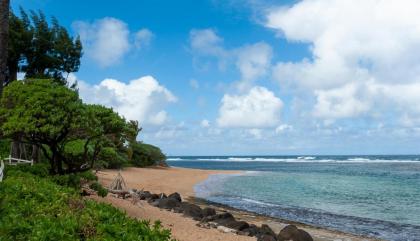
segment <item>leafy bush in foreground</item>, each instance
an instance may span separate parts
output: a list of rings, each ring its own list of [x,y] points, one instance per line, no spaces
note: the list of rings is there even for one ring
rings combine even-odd
[[[96,182],[95,182],[90,185],[90,188],[96,191],[99,196],[104,197],[108,194],[108,190],[101,185],[100,183]]]
[[[75,189],[60,186],[49,179],[35,176],[31,174],[18,171],[8,173],[8,177],[0,185],[0,240],[131,240],[158,241],[170,240],[170,231],[162,229],[158,222],[151,226],[148,222],[129,218],[122,212],[110,205],[98,203],[91,200],[83,200],[77,193]]]
[[[32,174],[39,177],[49,178],[54,182],[62,186],[71,187],[78,189],[80,189],[81,179],[88,181],[97,181],[97,177],[90,171],[88,171],[77,173],[72,173],[64,175],[55,175],[51,176],[49,173],[49,165],[46,163],[39,163],[32,166],[26,165],[6,166],[5,172],[5,176],[12,175],[14,172],[19,171]]]

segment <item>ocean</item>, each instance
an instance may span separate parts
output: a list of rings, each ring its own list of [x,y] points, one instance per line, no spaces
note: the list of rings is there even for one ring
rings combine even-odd
[[[178,156],[168,157],[168,165],[179,167],[221,170],[244,170],[243,174],[225,175],[220,174],[211,176],[205,182],[197,184],[195,188],[196,196],[218,203],[278,218],[304,223],[315,226],[361,235],[388,240],[420,240],[420,156],[410,156],[202,156],[198,157]]]

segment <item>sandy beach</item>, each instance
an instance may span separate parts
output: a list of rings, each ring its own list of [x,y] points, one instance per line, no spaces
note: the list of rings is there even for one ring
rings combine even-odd
[[[129,200],[120,199],[109,194],[106,198],[93,197],[95,200],[106,202],[126,211],[129,216],[141,219],[145,219],[153,221],[160,220],[165,228],[171,229],[174,238],[181,241],[203,241],[224,240],[229,241],[244,240],[257,240],[253,237],[241,236],[229,233],[223,233],[215,229],[207,229],[196,226],[197,222],[180,214],[167,211],[154,207],[143,201],[138,204],[134,204]],[[150,191],[154,193],[164,193],[169,194],[175,192],[180,193],[185,200],[194,201],[194,185],[205,180],[212,174],[230,174],[241,173],[234,171],[224,171],[204,170],[180,168],[128,168],[120,172],[129,188],[142,189]],[[238,220],[242,220],[259,225],[264,223],[269,225],[274,231],[278,232],[288,224],[285,221],[267,217],[243,211],[228,208],[221,206],[207,204],[203,202],[195,202],[201,206],[211,206],[219,210],[224,210],[228,209]],[[299,224],[297,226],[304,229],[312,235],[314,240],[325,241],[337,241],[341,240],[350,241],[375,240],[342,233]],[[116,170],[105,170],[98,173],[99,180],[105,186],[109,185],[118,173]]]

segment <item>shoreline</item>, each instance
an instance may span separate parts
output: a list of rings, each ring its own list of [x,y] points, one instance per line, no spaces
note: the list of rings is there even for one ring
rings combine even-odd
[[[256,225],[267,224],[277,233],[288,224],[293,224],[301,228],[310,233],[315,240],[324,241],[342,240],[361,241],[377,241],[381,239],[361,236],[329,229],[278,218],[272,217],[257,213],[235,208],[222,204],[211,202],[195,196],[194,188],[197,184],[206,180],[212,175],[223,174],[240,174],[245,172],[241,171],[207,170],[174,167],[162,168],[130,168],[124,169],[121,173],[126,183],[128,188],[142,189],[156,193],[164,193],[169,194],[175,192],[180,193],[185,200],[203,207],[211,207],[219,211],[227,211],[231,213],[239,220],[245,221]],[[196,227],[197,222],[183,216],[151,206],[146,202],[142,201],[139,207],[127,200],[124,200],[109,196],[105,198],[93,198],[96,200],[106,202],[124,210],[132,217],[154,220],[161,220],[164,227],[172,230],[175,238],[186,241],[201,240],[256,240],[256,237],[251,237],[222,233],[214,229],[207,229]],[[113,170],[105,170],[98,173],[99,180],[103,185],[108,186],[119,171]],[[209,239],[204,237],[201,233],[206,233]]]

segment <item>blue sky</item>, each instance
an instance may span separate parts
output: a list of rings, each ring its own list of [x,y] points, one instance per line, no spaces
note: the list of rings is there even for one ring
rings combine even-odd
[[[420,137],[420,33],[420,4],[414,0],[392,1],[332,1],[323,0],[283,1],[254,0],[148,1],[106,1],[12,0],[12,7],[16,10],[20,6],[27,10],[40,8],[48,16],[54,16],[75,35],[80,35],[84,45],[84,54],[80,71],[70,75],[70,81],[78,81],[81,96],[85,102],[102,104],[113,108],[128,119],[136,119],[144,129],[138,139],[160,146],[168,155],[239,155],[310,154],[417,154]]]

